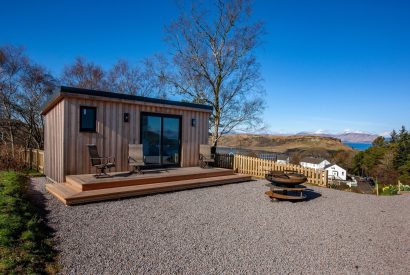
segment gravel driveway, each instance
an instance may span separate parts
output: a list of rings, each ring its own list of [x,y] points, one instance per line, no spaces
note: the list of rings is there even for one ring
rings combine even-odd
[[[272,202],[263,194],[268,188],[264,180],[127,199],[68,207],[46,193],[44,187],[44,178],[37,178],[32,181],[34,189],[45,195],[45,207],[48,212],[49,225],[54,229],[63,274],[139,274],[143,273],[228,274],[248,273],[263,274],[273,273],[370,274],[410,274],[410,196],[379,197],[321,188],[312,188],[322,196],[300,203]]]

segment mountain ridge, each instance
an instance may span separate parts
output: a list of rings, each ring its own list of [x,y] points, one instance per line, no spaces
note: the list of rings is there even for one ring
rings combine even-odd
[[[334,134],[323,132],[313,132],[303,131],[305,132],[300,132],[295,135],[300,136],[314,136],[327,137],[331,137],[339,139],[344,143],[372,143],[379,135],[369,133],[361,132],[346,132],[338,134]]]
[[[297,135],[281,136],[266,134],[230,134],[222,136],[218,143],[218,146],[229,147],[248,148],[258,150],[263,150],[280,152],[284,152],[296,150],[301,150],[322,149],[326,151],[337,151],[341,150],[348,151],[353,151],[352,148],[342,143],[340,139],[333,137],[326,137],[311,135]]]

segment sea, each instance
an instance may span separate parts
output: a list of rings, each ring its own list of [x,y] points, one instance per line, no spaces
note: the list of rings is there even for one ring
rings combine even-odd
[[[361,151],[362,151],[366,150],[372,146],[372,144],[370,143],[353,143],[345,142],[344,144],[351,147],[356,150]]]

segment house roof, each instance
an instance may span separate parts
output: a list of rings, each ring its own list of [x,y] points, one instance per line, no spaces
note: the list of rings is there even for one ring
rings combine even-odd
[[[286,155],[282,155],[284,154],[280,155],[277,155],[277,160],[288,160],[289,157]]]
[[[302,158],[300,162],[312,163],[313,164],[319,164],[325,160],[326,159],[321,158],[309,157],[306,157]]]
[[[54,91],[48,102],[44,105],[42,113],[44,115],[56,105],[64,96],[75,95],[91,96],[107,98],[116,99],[145,102],[159,104],[171,105],[176,106],[186,107],[211,111],[213,110],[213,107],[208,105],[177,101],[162,99],[139,96],[104,91],[63,86],[61,86],[54,90]]]
[[[344,168],[334,163],[332,163],[327,165],[323,168],[325,169],[329,168],[333,166],[337,166],[342,169],[345,170]]]

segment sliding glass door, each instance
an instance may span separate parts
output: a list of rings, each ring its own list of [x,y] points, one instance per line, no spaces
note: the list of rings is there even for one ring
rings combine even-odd
[[[142,113],[141,116],[141,142],[143,145],[143,149],[146,165],[151,166],[179,166],[180,162],[180,148],[181,140],[180,142],[181,128],[181,117],[158,114]]]

